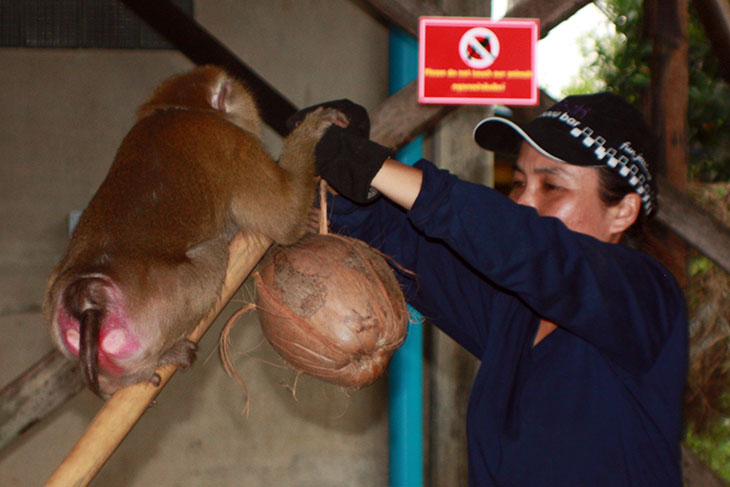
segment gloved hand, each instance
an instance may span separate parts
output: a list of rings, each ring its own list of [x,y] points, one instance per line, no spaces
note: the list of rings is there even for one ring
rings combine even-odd
[[[394,156],[394,151],[369,140],[369,118],[364,108],[348,100],[335,100],[303,109],[287,120],[287,126],[293,128],[309,112],[321,106],[336,108],[345,114],[351,123],[345,128],[335,125],[328,128],[316,147],[316,165],[318,174],[328,182],[336,191],[356,203],[368,203],[377,198],[379,193],[369,185],[386,159]]]

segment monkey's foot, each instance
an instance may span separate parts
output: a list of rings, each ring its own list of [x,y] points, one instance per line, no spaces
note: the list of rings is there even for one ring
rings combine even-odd
[[[186,369],[195,361],[196,353],[198,348],[196,344],[186,339],[182,339],[170,347],[162,356],[158,365],[159,366],[169,364],[177,365],[181,369]]]

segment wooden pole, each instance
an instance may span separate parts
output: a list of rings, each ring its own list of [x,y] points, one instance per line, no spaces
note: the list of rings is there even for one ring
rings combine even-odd
[[[44,485],[48,487],[82,487],[88,485],[93,478],[172,376],[176,370],[176,366],[168,365],[156,370],[162,380],[159,388],[147,382],[120,389],[109,398],[88,426],[81,437],[63,461],[52,474]],[[197,343],[229,300],[253,269],[272,242],[263,237],[238,235],[229,246],[229,260],[226,277],[218,300],[213,308],[188,337],[192,341]]]
[[[688,0],[645,0],[644,9],[647,32],[653,41],[648,119],[659,139],[659,171],[673,187],[683,194],[687,187],[687,162],[686,134],[689,82],[688,55]],[[683,288],[687,286],[687,248],[685,242],[667,229],[649,225],[649,251],[667,266]]]

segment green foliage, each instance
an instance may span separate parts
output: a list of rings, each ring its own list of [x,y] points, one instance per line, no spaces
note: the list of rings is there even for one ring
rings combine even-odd
[[[689,260],[688,267],[688,274],[692,277],[707,273],[711,268],[713,266],[713,262],[708,258],[702,255],[699,255]]]
[[[692,428],[688,428],[685,435],[685,443],[713,470],[726,480],[730,481],[730,422],[727,418],[714,425],[709,434],[700,435],[695,433]]]
[[[730,181],[730,88],[719,72],[719,64],[702,26],[695,13],[694,8],[690,8],[690,21],[688,29],[689,59],[688,145],[689,149],[688,167],[690,177],[696,181],[707,182]],[[606,5],[615,25],[615,35],[583,39],[582,48],[588,61],[581,69],[579,79],[567,89],[567,93],[582,93],[607,89],[623,96],[635,105],[649,89],[651,80],[650,65],[653,41],[645,35],[642,17],[641,0],[606,0]]]

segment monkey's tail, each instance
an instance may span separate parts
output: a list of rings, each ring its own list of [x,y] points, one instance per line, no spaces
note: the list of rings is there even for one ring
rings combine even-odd
[[[80,331],[79,358],[86,382],[90,389],[98,396],[102,396],[99,385],[98,378],[98,351],[100,332],[103,314],[100,310],[90,308],[83,312],[80,319]]]
[[[95,277],[85,277],[75,281],[67,287],[65,294],[65,304],[68,311],[79,323],[79,358],[86,383],[91,391],[103,398],[99,385],[98,374],[98,356],[100,332],[107,303],[107,297],[106,288],[108,284],[103,278]]]

